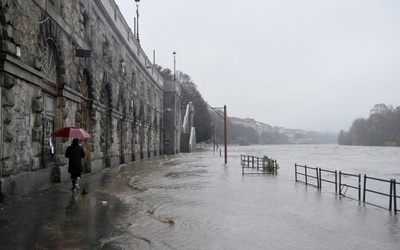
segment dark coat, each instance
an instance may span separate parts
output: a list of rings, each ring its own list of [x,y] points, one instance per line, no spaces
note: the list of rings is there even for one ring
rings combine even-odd
[[[68,172],[71,173],[75,174],[79,174],[83,172],[82,159],[83,158],[85,157],[85,153],[82,147],[77,143],[72,143],[67,149],[65,155],[66,158],[69,158]]]

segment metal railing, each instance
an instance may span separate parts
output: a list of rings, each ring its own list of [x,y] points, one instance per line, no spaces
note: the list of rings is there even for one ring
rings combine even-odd
[[[309,167],[305,165],[303,165],[295,164],[295,178],[296,182],[302,182],[306,184],[307,185],[311,185],[316,187],[319,188],[319,177],[318,168]],[[307,180],[310,178],[316,180],[316,184],[312,184]],[[304,182],[303,180],[299,180],[297,176],[299,175],[304,177]],[[299,172],[297,168],[304,169],[304,172]],[[314,174],[316,175],[310,174],[309,174],[310,172],[307,170],[312,170],[311,173],[316,173]]]
[[[317,187],[318,189],[322,189],[322,183],[329,183],[334,185],[335,193],[339,193],[339,195],[358,200],[368,204],[387,209],[396,213],[400,210],[397,209],[397,201],[400,197],[396,192],[396,188],[400,183],[393,179],[390,180],[377,178],[364,175],[363,182],[363,186],[361,185],[362,181],[361,174],[353,174],[328,170],[319,168],[310,167],[303,165],[295,164],[295,181],[300,182]],[[371,199],[367,201],[367,193],[375,194],[379,196],[388,198],[388,207],[379,205]],[[367,185],[373,181],[377,182],[383,187],[382,183],[389,183],[389,192],[384,192],[380,191],[375,188],[368,188]],[[355,190],[358,194],[357,197],[346,194],[349,189]],[[330,174],[332,178],[327,178],[325,174]],[[316,180],[316,185],[312,180],[310,184],[310,179]]]
[[[393,194],[392,193],[393,199],[393,211],[397,213],[398,212],[400,211],[400,210],[397,209],[397,199],[400,198],[400,196],[397,195],[396,190],[397,189],[396,186],[400,184],[398,181],[397,183],[395,179],[391,179]]]
[[[241,155],[241,157],[242,175],[249,174],[271,174],[275,175],[277,174],[277,170],[279,167],[276,160],[271,159],[266,156],[262,157],[258,157],[246,155]],[[246,173],[245,169],[248,169],[257,170],[256,172],[252,171],[251,172],[247,171]]]
[[[355,175],[357,174],[342,173],[344,172],[339,171],[339,195],[345,196],[351,198],[353,197],[346,196],[346,193],[349,187],[351,189],[356,189],[358,192],[358,201],[361,201],[361,174]],[[357,178],[357,186],[342,182],[342,176],[347,177],[353,177]]]
[[[335,185],[335,193],[337,193],[338,189],[338,174],[336,170],[335,171],[327,170],[319,168],[318,171],[319,169],[319,188],[322,188],[322,182],[330,183]],[[322,176],[322,173],[329,173],[334,174],[334,180],[326,179],[325,180]]]
[[[389,210],[392,210],[393,185],[392,184],[393,179],[389,180],[381,179],[379,178],[369,177],[366,175],[364,175],[364,180],[363,199],[364,204],[369,202],[366,202],[366,196],[367,192],[368,192],[380,195],[385,196],[389,198]],[[390,194],[377,191],[378,190],[367,189],[367,180],[372,180],[382,182],[389,183],[390,188],[389,189],[389,193]],[[372,203],[368,203],[377,206],[379,205]]]

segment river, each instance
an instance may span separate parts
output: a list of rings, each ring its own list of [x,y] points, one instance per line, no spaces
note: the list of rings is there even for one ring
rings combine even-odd
[[[126,214],[116,222],[120,230],[119,234],[103,238],[101,247],[108,249],[275,249],[397,249],[400,245],[400,225],[397,214],[385,209],[335,194],[334,189],[328,186],[320,191],[316,188],[294,181],[294,163],[331,170],[335,170],[387,179],[399,179],[400,169],[400,148],[390,147],[356,147],[333,145],[267,145],[265,146],[228,146],[228,162],[224,165],[224,157],[210,149],[174,156],[163,156],[156,160],[126,165],[105,171],[113,180],[107,182],[100,191],[121,199],[125,205]],[[266,156],[277,160],[280,168],[277,175],[242,175],[239,155]]]

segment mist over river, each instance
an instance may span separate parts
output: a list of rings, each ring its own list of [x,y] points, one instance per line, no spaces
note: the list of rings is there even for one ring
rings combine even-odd
[[[108,178],[98,191],[114,196],[123,201],[125,213],[115,221],[121,232],[102,239],[102,247],[108,249],[174,249],[346,249],[398,249],[400,245],[400,225],[397,214],[388,210],[335,194],[334,189],[328,186],[320,191],[316,188],[294,181],[294,163],[331,170],[335,170],[387,179],[400,179],[400,148],[390,147],[354,147],[334,145],[259,145],[243,147],[237,146],[228,146],[228,163],[224,164],[223,150],[221,155],[210,148],[174,156],[163,156],[158,159],[123,166],[104,171]],[[279,166],[278,175],[242,175],[240,160],[241,154],[261,157],[265,155],[278,161]]]

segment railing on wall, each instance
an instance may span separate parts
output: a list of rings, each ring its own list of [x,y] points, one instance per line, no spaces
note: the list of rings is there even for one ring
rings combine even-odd
[[[295,181],[304,183],[321,189],[323,182],[333,184],[335,193],[339,193],[339,195],[358,200],[359,201],[396,212],[400,211],[397,208],[397,201],[400,197],[396,192],[396,188],[399,183],[394,179],[387,180],[364,175],[363,182],[363,186],[361,185],[362,181],[361,174],[353,174],[328,170],[319,168],[310,167],[303,165],[295,164]],[[369,193],[374,194],[380,197],[387,197],[384,199],[388,199],[388,207],[379,205],[373,201],[367,199],[367,194]],[[386,185],[390,188],[388,192],[382,192],[375,188],[366,187],[370,184],[372,187],[372,181],[377,182],[382,186]],[[357,191],[358,197],[354,197],[354,195],[346,195],[349,189]],[[325,177],[330,174],[330,178]],[[314,181],[314,180],[316,180],[316,185]]]

